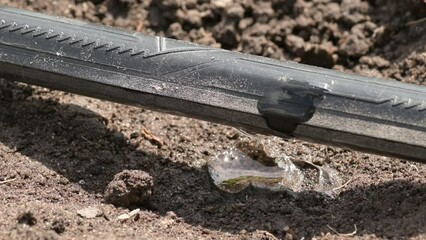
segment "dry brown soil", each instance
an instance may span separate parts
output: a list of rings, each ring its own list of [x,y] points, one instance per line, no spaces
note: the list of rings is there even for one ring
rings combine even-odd
[[[229,127],[160,113],[17,83],[2,79],[0,83],[0,239],[272,239],[276,238],[291,239],[426,239],[426,165],[290,140],[283,144],[291,157],[298,158],[311,158],[338,171],[349,184],[338,190],[335,198],[309,191],[299,193],[270,191],[250,188],[239,194],[226,194],[211,186],[205,167],[206,162],[221,150],[236,143],[241,136],[241,132]],[[426,4],[421,0],[234,0],[150,0],[74,0],[0,0],[2,4],[54,15],[58,15],[211,45],[279,59],[286,59],[339,70],[395,79],[415,84],[426,85]],[[115,175],[125,170],[143,170],[152,177],[154,190],[149,202],[123,209],[104,202],[103,194]],[[87,207],[98,207],[97,217],[89,219],[79,216],[76,212]],[[136,208],[142,210],[128,220],[117,221],[118,216]]]

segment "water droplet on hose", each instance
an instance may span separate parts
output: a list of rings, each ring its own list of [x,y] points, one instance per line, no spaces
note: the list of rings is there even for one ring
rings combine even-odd
[[[290,161],[281,162],[279,166],[266,166],[259,162],[254,160],[242,151],[234,147],[224,152],[219,154],[209,163],[208,167],[209,173],[215,185],[225,191],[234,193],[239,192],[251,185],[260,188],[267,188],[271,190],[282,190],[287,189],[298,190],[300,187],[303,180],[303,176],[300,170]]]
[[[286,154],[283,146],[288,143],[277,141],[273,138],[267,138],[261,139],[256,137],[237,142],[236,146],[232,147],[227,150],[216,155],[208,164],[208,171],[213,182],[218,188],[224,191],[234,193],[240,192],[250,186],[267,189],[274,191],[291,190],[296,192],[312,190],[329,194],[331,194],[334,188],[341,186],[342,180],[336,170],[326,166],[319,166],[305,159],[312,157],[292,153]]]

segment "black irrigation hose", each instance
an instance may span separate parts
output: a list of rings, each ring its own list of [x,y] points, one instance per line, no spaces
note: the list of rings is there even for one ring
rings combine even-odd
[[[311,141],[413,160],[426,163],[426,87],[347,74],[290,62],[286,62],[201,46],[194,44],[153,36],[145,36],[140,34],[74,20],[43,15],[10,8],[0,7],[0,76],[33,84],[128,104],[147,107],[244,128],[253,131],[285,137],[295,137]]]

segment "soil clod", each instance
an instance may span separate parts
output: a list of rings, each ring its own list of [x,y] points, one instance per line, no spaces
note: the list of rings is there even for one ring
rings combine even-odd
[[[112,204],[116,206],[124,207],[135,206],[143,205],[149,202],[149,200],[153,193],[154,189],[154,182],[152,177],[147,173],[143,171],[139,170],[125,170],[115,175],[113,180],[109,183],[105,191],[104,198],[105,201]]]
[[[29,226],[33,226],[37,224],[37,220],[34,216],[32,212],[26,212],[24,213],[18,217],[18,223],[21,224],[27,225]]]

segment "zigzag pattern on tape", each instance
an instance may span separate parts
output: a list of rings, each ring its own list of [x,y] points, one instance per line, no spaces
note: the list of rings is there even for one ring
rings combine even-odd
[[[335,92],[331,91],[326,93],[330,95],[341,96],[347,98],[351,98],[351,99],[364,101],[375,104],[388,104],[392,107],[402,107],[405,109],[413,109],[419,111],[419,112],[426,111],[426,101],[423,101],[419,99],[415,99],[404,97],[399,96],[395,94],[388,94],[390,95],[383,98],[376,98],[369,96],[364,96],[354,95],[349,93]]]
[[[405,109],[412,109],[416,107],[417,107],[418,111],[425,111],[426,109],[426,104],[423,100],[423,102],[416,102],[411,99],[395,97],[393,98],[388,100],[388,102],[390,102],[393,107],[403,105]]]
[[[356,100],[366,101],[367,102],[375,104],[388,104],[392,107],[397,107],[399,106],[404,108],[405,109],[414,109],[420,112],[422,111],[426,111],[426,101],[424,101],[417,99],[413,100],[412,98],[406,98],[393,94],[387,97],[383,98],[375,98],[367,96],[362,96],[354,95],[349,93],[335,92],[327,92],[327,94],[349,98]]]
[[[6,29],[9,33],[20,31],[21,35],[33,34],[32,35],[33,38],[42,37],[47,40],[53,40],[55,39],[58,43],[74,45],[78,43],[82,43],[79,45],[82,49],[93,45],[93,50],[99,50],[103,49],[107,52],[114,52],[118,54],[130,53],[129,56],[135,56],[140,55],[145,53],[145,50],[139,50],[135,47],[127,47],[123,45],[116,45],[110,42],[108,43],[102,42],[98,39],[95,40],[81,37],[70,36],[63,33],[58,33],[53,30],[49,29],[43,29],[39,27],[31,27],[26,24],[19,24],[15,22],[8,22],[4,20],[0,19],[0,30]]]
[[[110,42],[103,42],[98,39],[90,39],[86,37],[77,37],[73,35],[66,34],[62,32],[58,33],[51,29],[44,29],[40,27],[32,27],[27,24],[20,24],[16,22],[0,19],[0,30],[4,30],[9,33],[13,33],[20,32],[21,35],[27,35],[31,34],[33,38],[41,38],[47,40],[56,40],[56,42],[63,44],[75,45],[81,49],[87,48],[91,46],[91,51],[99,51],[103,49],[103,53],[112,52],[120,55],[126,53],[132,56],[142,55],[146,58],[147,50],[138,50],[135,46],[131,47],[127,47],[123,45],[117,45]],[[411,109],[419,111],[426,111],[426,102],[418,99],[414,100],[409,98],[402,98],[394,94],[383,99],[365,97],[365,98],[358,96],[355,97],[350,94],[344,93],[336,93],[330,92],[330,94],[347,97],[379,104],[389,103],[393,107],[401,106],[406,109]],[[164,51],[162,45],[160,40],[160,52]]]

